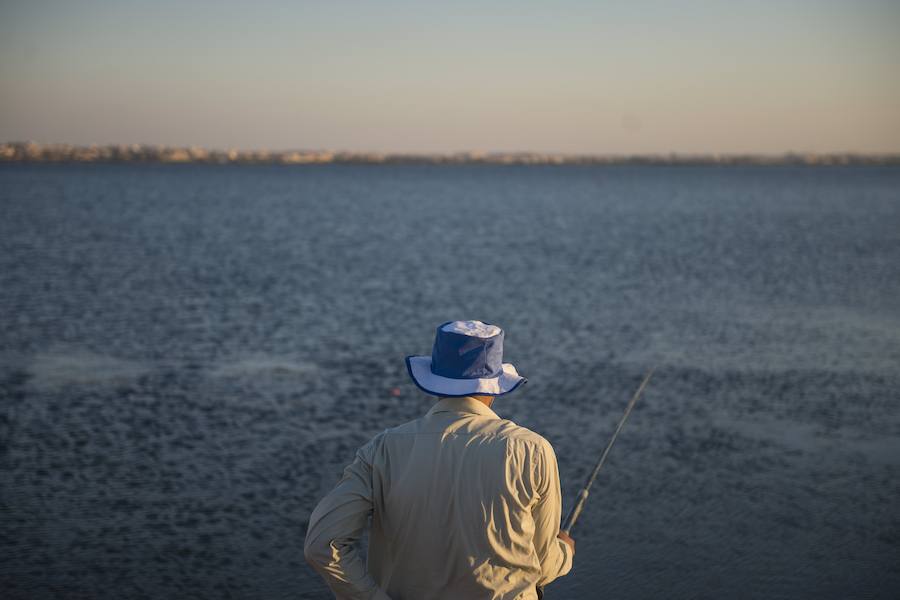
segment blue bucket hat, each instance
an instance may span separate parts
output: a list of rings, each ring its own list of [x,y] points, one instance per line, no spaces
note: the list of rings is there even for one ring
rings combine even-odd
[[[500,327],[479,321],[448,321],[437,328],[431,356],[406,356],[407,367],[412,380],[425,392],[438,396],[501,395],[511,392],[528,380],[520,376],[512,364],[502,362],[504,333]]]

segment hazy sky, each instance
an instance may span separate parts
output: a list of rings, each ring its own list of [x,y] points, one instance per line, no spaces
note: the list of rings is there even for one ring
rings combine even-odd
[[[667,152],[900,151],[900,0],[621,1],[483,2],[297,1],[217,2],[98,0],[2,0],[0,7],[0,140],[84,143],[153,143],[250,148],[318,148],[403,151],[519,150],[603,153]]]

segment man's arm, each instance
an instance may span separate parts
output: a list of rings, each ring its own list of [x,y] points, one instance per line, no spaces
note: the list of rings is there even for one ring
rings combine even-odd
[[[346,467],[337,486],[321,500],[311,515],[304,547],[305,559],[320,573],[338,600],[390,600],[368,573],[357,549],[357,544],[372,511],[372,460],[378,436],[359,450],[353,463]]]
[[[551,445],[545,441],[536,457],[536,476],[539,498],[532,510],[532,515],[535,525],[534,546],[541,565],[542,574],[537,586],[545,586],[557,578],[566,575],[572,567],[574,555],[574,543],[570,544],[559,537],[562,504],[560,483],[556,456]]]

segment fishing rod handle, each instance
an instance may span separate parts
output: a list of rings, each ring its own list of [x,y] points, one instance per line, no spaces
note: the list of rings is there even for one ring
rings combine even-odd
[[[561,532],[569,535],[581,513],[589,495],[589,491],[588,488],[583,488],[580,493],[577,502],[567,517]]]

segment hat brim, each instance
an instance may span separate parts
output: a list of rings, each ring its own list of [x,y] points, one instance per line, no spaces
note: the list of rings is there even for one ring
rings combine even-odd
[[[408,356],[405,361],[411,378],[417,386],[427,393],[434,395],[449,397],[456,397],[474,395],[485,395],[498,396],[512,392],[522,384],[528,382],[526,378],[520,375],[512,364],[502,363],[502,372],[498,377],[478,379],[459,379],[449,378],[434,374],[431,370],[432,356]]]

